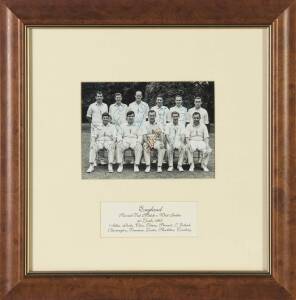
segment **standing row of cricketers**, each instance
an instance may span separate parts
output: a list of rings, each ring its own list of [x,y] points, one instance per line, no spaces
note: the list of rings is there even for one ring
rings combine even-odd
[[[201,107],[202,102],[200,97],[194,98],[194,107],[188,110],[182,105],[182,96],[178,95],[175,98],[175,106],[169,109],[163,105],[163,99],[160,95],[156,99],[156,105],[150,109],[147,103],[141,100],[143,96],[141,91],[135,92],[135,101],[128,106],[122,102],[122,96],[119,92],[115,94],[115,103],[110,106],[108,112],[108,106],[103,102],[104,96],[99,90],[96,94],[96,101],[89,106],[87,113],[87,117],[91,124],[91,135],[88,173],[93,172],[96,165],[97,154],[99,150],[106,149],[108,154],[108,171],[113,173],[113,164],[116,160],[118,164],[117,172],[123,172],[123,161],[124,151],[129,148],[133,150],[135,155],[134,164],[134,172],[139,172],[139,166],[143,153],[146,166],[145,172],[150,172],[151,168],[151,153],[153,149],[157,150],[157,172],[162,172],[163,159],[166,151],[168,159],[168,172],[173,171],[173,157],[175,149],[179,151],[178,163],[177,168],[180,172],[184,171],[182,167],[185,153],[187,153],[188,161],[190,165],[189,171],[194,172],[194,166],[193,153],[198,150],[201,155],[201,166],[205,173],[209,171],[207,167],[211,150],[209,143],[209,136],[207,126],[209,122],[207,111]]]

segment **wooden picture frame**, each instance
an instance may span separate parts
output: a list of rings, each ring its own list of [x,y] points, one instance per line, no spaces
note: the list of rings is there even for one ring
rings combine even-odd
[[[228,299],[294,299],[296,295],[296,217],[296,190],[295,186],[296,140],[296,117],[295,87],[296,81],[296,2],[289,0],[277,1],[251,0],[247,1],[219,0],[208,1],[204,0],[187,2],[162,0],[141,2],[122,0],[83,1],[57,0],[46,1],[36,0],[23,1],[15,0],[0,1],[1,59],[1,113],[1,149],[1,223],[0,242],[1,246],[0,263],[0,299],[84,299],[179,299]],[[271,42],[272,74],[271,79],[272,96],[271,103],[271,126],[272,133],[271,150],[271,204],[272,208],[271,227],[272,237],[271,274],[263,275],[153,275],[25,275],[25,253],[26,235],[25,231],[26,159],[25,146],[26,142],[25,85],[25,28],[30,25],[51,26],[65,25],[136,26],[150,25],[155,26],[271,26]]]

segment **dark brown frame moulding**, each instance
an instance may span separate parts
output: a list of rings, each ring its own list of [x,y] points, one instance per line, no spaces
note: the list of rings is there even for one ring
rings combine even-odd
[[[186,300],[201,299],[234,300],[242,299],[275,300],[296,299],[296,174],[295,170],[296,158],[296,106],[295,102],[296,56],[296,2],[289,0],[189,0],[185,1],[177,0],[52,0],[0,0],[0,96],[1,168],[0,195],[1,199],[0,236],[0,299],[23,300],[67,300],[71,299],[90,300],[110,300],[114,299],[139,300],[151,299]],[[270,102],[271,138],[270,154],[271,158],[270,174],[271,232],[271,273],[264,274],[99,274],[25,274],[26,218],[27,165],[26,156],[26,75],[25,43],[26,29],[30,26],[214,26],[265,26],[270,28],[271,36],[271,98]]]

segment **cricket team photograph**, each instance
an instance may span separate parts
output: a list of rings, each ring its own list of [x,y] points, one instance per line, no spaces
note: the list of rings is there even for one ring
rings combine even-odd
[[[112,173],[129,174],[133,173],[132,178],[137,178],[138,173],[143,173],[141,177],[152,172],[163,178],[167,172],[169,175],[179,173],[181,178],[187,173],[202,173],[214,174],[214,164],[208,164],[213,158],[214,141],[213,134],[209,134],[213,126],[210,122],[209,113],[203,106],[203,93],[186,96],[189,106],[191,101],[191,107],[187,109],[184,105],[183,99],[186,91],[168,87],[170,107],[163,103],[167,100],[165,88],[166,84],[162,84],[159,95],[156,90],[150,99],[146,102],[144,96],[145,90],[135,89],[142,86],[133,86],[127,91],[134,96],[127,104],[123,96],[122,88],[113,92],[109,87],[108,94],[109,98],[113,99],[113,103],[105,104],[104,86],[99,86],[93,90],[93,97],[87,99],[91,104],[85,105],[83,120],[87,120],[83,127],[88,137],[84,139],[83,155],[84,163],[87,167],[82,168],[82,174],[86,173],[89,179],[97,173],[111,175]]]

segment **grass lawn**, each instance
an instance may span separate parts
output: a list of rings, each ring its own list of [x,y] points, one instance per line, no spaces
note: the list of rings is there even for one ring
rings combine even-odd
[[[167,178],[171,179],[178,178],[215,178],[215,155],[214,140],[215,136],[213,132],[210,135],[210,145],[213,150],[208,166],[210,172],[205,172],[201,170],[196,167],[194,172],[188,172],[189,165],[183,165],[184,172],[180,172],[176,169],[172,172],[168,172],[166,171],[168,167],[167,164],[163,164],[163,173],[156,173],[156,164],[151,164],[151,173],[145,173],[145,164],[140,164],[140,173],[133,173],[133,165],[129,164],[125,164],[124,168],[122,173],[117,173],[117,164],[113,164],[114,173],[108,173],[107,165],[99,165],[96,167],[94,172],[88,174],[86,171],[88,167],[90,132],[89,126],[83,124],[81,133],[82,135],[81,139],[82,143],[82,179],[146,179]]]

